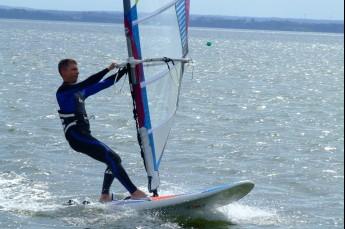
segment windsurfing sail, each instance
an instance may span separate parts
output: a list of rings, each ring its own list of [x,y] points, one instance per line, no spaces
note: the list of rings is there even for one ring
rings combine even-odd
[[[158,196],[158,189],[160,185],[159,170],[164,152],[174,120],[178,106],[181,84],[188,53],[188,34],[189,18],[190,0],[123,0],[124,8],[125,29],[127,40],[130,70],[130,83],[133,100],[134,112],[138,134],[138,140],[148,177],[148,190]]]

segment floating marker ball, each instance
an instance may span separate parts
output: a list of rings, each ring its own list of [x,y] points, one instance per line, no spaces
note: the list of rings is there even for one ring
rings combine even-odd
[[[210,41],[208,41],[207,44],[208,47],[212,46],[212,42]]]

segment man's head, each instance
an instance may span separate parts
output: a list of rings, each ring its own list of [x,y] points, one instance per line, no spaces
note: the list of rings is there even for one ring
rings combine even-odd
[[[65,83],[73,84],[77,82],[79,74],[79,72],[78,65],[76,61],[72,59],[65,59],[60,61],[58,66],[59,72]]]

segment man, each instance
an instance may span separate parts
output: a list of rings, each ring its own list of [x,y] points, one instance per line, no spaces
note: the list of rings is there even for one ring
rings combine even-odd
[[[121,158],[112,150],[108,146],[94,138],[91,134],[89,120],[85,108],[84,101],[89,97],[113,85],[121,79],[127,72],[127,68],[121,69],[115,74],[102,81],[104,76],[116,68],[116,63],[112,63],[109,67],[96,74],[91,76],[83,82],[77,83],[79,74],[78,65],[76,61],[72,59],[65,59],[60,61],[58,68],[63,81],[63,83],[58,90],[56,95],[58,103],[60,107],[59,114],[62,121],[66,138],[72,148],[76,151],[87,155],[98,161],[105,163],[107,166],[104,176],[102,192],[100,199],[101,202],[108,202],[112,200],[110,193],[110,187],[116,177],[124,187],[129,191],[132,199],[138,199],[147,198],[146,194],[137,188],[132,182],[128,176],[121,163]]]

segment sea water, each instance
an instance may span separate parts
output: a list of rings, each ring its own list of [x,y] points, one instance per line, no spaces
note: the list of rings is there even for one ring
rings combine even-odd
[[[214,213],[202,212],[195,218],[179,218],[133,212],[112,212],[97,201],[101,186],[105,166],[85,156],[71,150],[64,138],[61,124],[58,117],[55,93],[61,82],[56,66],[60,59],[69,57],[78,60],[82,79],[108,66],[113,59],[124,61],[127,54],[123,29],[120,25],[32,21],[0,20],[0,228],[232,228],[302,228],[307,229],[343,228],[344,218],[344,35],[326,34],[200,29],[190,29],[190,51],[195,64],[188,66],[183,84],[179,111],[162,164],[161,175],[161,193],[183,193],[243,180],[251,180],[256,183],[256,188],[249,196],[237,203],[223,208]],[[137,142],[128,83],[124,80],[114,87],[87,100],[88,115],[95,117],[91,120],[93,134],[119,153],[122,157],[124,166],[136,184],[145,190],[147,180]],[[78,201],[90,200],[94,205],[67,207],[62,204],[71,199]],[[112,191],[116,193],[126,193],[118,182],[114,182]]]

